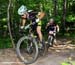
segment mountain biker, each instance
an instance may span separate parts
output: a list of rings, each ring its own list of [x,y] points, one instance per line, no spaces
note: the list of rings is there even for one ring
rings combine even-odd
[[[56,32],[59,32],[59,27],[55,22],[53,18],[51,18],[47,24],[46,27],[47,30],[49,35],[52,34],[53,34],[54,38],[54,42],[56,43],[56,39],[55,38],[56,36]]]
[[[22,24],[21,29],[23,29],[27,20],[30,20],[33,24],[33,22],[36,23],[32,25],[32,30],[36,30],[37,33],[39,38],[40,42],[43,42],[42,34],[41,29],[41,22],[42,24],[41,19],[44,17],[45,13],[43,12],[37,12],[33,10],[27,10],[27,7],[23,5],[18,9],[18,14],[21,15],[22,20]]]

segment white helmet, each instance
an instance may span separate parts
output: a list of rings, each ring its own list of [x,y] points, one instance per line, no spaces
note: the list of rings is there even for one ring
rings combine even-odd
[[[28,10],[28,12],[32,12],[34,10]]]
[[[27,12],[27,7],[23,5],[18,9],[18,14],[21,15],[22,15]]]

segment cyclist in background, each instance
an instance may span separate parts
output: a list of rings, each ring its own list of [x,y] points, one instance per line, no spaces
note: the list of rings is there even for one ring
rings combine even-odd
[[[55,22],[53,18],[51,18],[48,23],[47,22],[46,28],[48,32],[48,34],[51,34],[51,32],[55,32],[53,33],[54,37],[54,39],[56,37],[56,33],[59,32],[59,27]],[[56,39],[55,39],[54,40],[55,44],[56,43]]]
[[[22,20],[22,24],[20,28],[23,29],[27,20],[29,20],[33,23],[36,23],[32,25],[32,30],[36,30],[37,33],[39,38],[40,42],[43,43],[43,36],[41,30],[42,21],[40,20],[44,17],[45,13],[43,12],[37,12],[33,10],[27,10],[27,7],[23,5],[18,9],[18,14],[21,15]]]

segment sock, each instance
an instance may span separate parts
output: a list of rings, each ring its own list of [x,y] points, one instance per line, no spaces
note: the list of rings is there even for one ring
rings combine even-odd
[[[23,26],[19,27],[22,29],[25,27]]]

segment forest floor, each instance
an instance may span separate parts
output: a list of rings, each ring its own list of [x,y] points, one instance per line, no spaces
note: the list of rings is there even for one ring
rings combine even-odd
[[[57,43],[59,44],[55,44],[54,47],[49,48],[47,53],[43,58],[42,56],[38,58],[36,62],[32,64],[29,65],[75,65],[75,45],[69,43],[75,42],[69,39],[67,40],[65,39],[61,40],[63,39],[57,40]],[[0,65],[26,65],[22,63],[17,56],[16,51],[14,49],[10,48],[8,49],[0,49]]]

